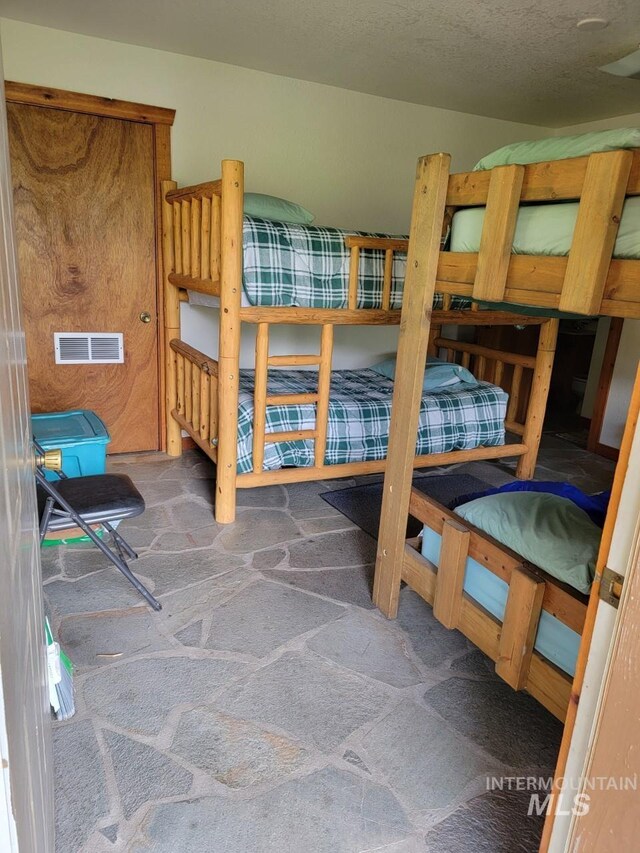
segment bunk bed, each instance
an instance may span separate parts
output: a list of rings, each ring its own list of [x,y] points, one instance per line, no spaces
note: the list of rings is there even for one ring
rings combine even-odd
[[[636,249],[625,257],[613,257],[625,202],[640,195],[640,148],[599,151],[586,156],[521,165],[511,164],[463,174],[450,174],[450,156],[438,153],[418,160],[397,362],[398,380],[395,384],[373,595],[375,604],[388,618],[396,617],[401,583],[405,582],[434,607],[434,614],[447,628],[457,628],[496,663],[496,672],[515,689],[525,689],[560,719],[564,719],[571,695],[572,675],[548,659],[535,645],[541,620],[550,616],[580,635],[586,614],[586,598],[524,562],[521,557],[412,488],[412,460],[422,368],[440,321],[430,310],[434,292],[465,297],[506,310],[531,310],[640,319],[640,260],[637,252],[638,228],[635,232]],[[567,255],[514,254],[512,247],[521,205],[566,202],[578,202]],[[470,559],[509,585],[502,619],[496,617],[464,589]],[[460,208],[482,208],[481,224],[466,251],[444,251],[439,240],[444,223],[454,221]],[[538,439],[544,412],[545,381],[533,387],[530,407],[537,413],[528,423],[522,438],[524,446]],[[423,523],[425,536],[437,535],[441,541],[431,554],[404,538],[409,513]],[[548,377],[554,355],[551,339],[539,347],[539,368]],[[596,569],[597,583],[607,557],[603,538]]]
[[[215,519],[222,524],[235,520],[236,489],[384,472],[394,383],[366,371],[332,371],[334,326],[341,325],[400,325],[408,240],[327,229],[299,228],[295,233],[285,225],[243,216],[244,168],[240,161],[224,160],[220,180],[179,188],[175,182],[163,182],[164,338],[167,454],[181,455],[183,430],[217,464]],[[411,467],[425,467],[472,460],[518,457],[518,476],[530,478],[534,470],[557,331],[557,320],[500,310],[482,310],[451,292],[433,301],[437,326],[428,346],[432,355],[440,351],[472,370],[481,381],[477,389],[422,395],[420,436],[412,452]],[[496,325],[537,325],[540,329],[537,355],[526,356],[443,337],[443,325]],[[218,357],[207,356],[180,340],[180,302],[189,300],[219,308]],[[326,294],[309,293],[309,277],[290,256],[289,246],[294,242],[322,244],[321,251],[340,272]],[[319,353],[274,356],[269,351],[270,328],[285,324],[321,327]],[[256,329],[255,370],[240,371],[240,340],[247,323]],[[527,374],[533,375],[528,405],[522,376]],[[260,267],[261,252],[271,258],[266,273]],[[512,433],[517,440],[507,444],[504,432]],[[481,412],[473,429],[473,409]]]

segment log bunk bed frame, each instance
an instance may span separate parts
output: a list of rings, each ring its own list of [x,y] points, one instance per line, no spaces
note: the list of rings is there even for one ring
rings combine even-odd
[[[335,309],[242,306],[244,165],[241,161],[224,160],[221,180],[180,188],[172,181],[162,182],[163,220],[165,382],[167,437],[166,450],[171,457],[182,454],[182,430],[217,464],[215,515],[220,524],[235,520],[236,489],[384,472],[387,459],[339,464],[324,464],[330,391],[334,325],[395,325],[406,322],[400,311],[390,309],[393,254],[408,251],[410,241],[354,236],[345,238],[350,254],[348,307]],[[460,282],[444,296],[444,310],[435,312],[429,350],[434,354],[443,347],[450,359],[458,358],[465,367],[471,366],[478,378],[486,378],[511,393],[504,427],[518,438],[515,443],[411,457],[411,469],[475,460],[519,457],[517,475],[526,480],[534,473],[557,334],[557,320],[495,311],[451,310],[451,293],[470,293],[475,270],[472,258],[463,255],[461,266],[444,276]],[[240,342],[243,323],[256,324],[253,444],[253,471],[237,474],[237,438]],[[187,300],[189,290],[220,298],[219,359],[210,358],[180,340],[180,303]],[[444,325],[540,325],[539,345],[535,357],[517,354],[441,337]],[[269,331],[272,324],[303,324],[321,327],[320,353],[307,355],[269,355]],[[360,250],[375,249],[385,252],[382,304],[380,309],[357,309]],[[318,374],[318,394],[267,395],[267,378],[270,367],[316,366]],[[264,434],[267,405],[316,403],[315,430]],[[264,443],[300,439],[314,440],[314,466],[263,470]],[[532,383],[527,406],[523,381],[524,370],[532,373]],[[441,220],[437,244],[448,225]],[[404,317],[414,315],[415,296]],[[493,276],[493,269],[486,269],[485,278]]]
[[[440,320],[430,311],[434,291],[492,301],[525,304],[587,315],[640,318],[640,260],[611,259],[625,197],[640,195],[640,149],[595,153],[585,157],[520,166],[512,165],[463,174],[450,174],[450,156],[441,153],[422,158],[418,162],[408,254],[391,422],[374,585],[374,602],[388,618],[396,617],[402,580],[433,606],[434,614],[447,628],[457,628],[496,663],[496,672],[516,690],[525,689],[561,720],[577,705],[581,670],[580,658],[574,687],[571,678],[532,648],[543,609],[581,635],[587,608],[587,598],[528,564],[510,550],[412,488],[413,448],[417,429],[420,393],[425,358]],[[520,202],[552,202],[579,199],[578,215],[569,257],[512,255],[512,241]],[[502,624],[463,591],[465,565],[469,555],[510,585]],[[478,254],[441,252],[440,240],[443,224],[460,207],[487,206]],[[536,367],[546,378],[533,387],[529,416],[523,437],[525,448],[539,437],[553,355],[553,331],[550,325],[538,352]],[[405,541],[406,520],[409,513],[442,536],[438,568],[421,555],[415,541]],[[597,589],[607,556],[607,535],[603,535],[593,590]],[[529,466],[519,474],[532,475]]]

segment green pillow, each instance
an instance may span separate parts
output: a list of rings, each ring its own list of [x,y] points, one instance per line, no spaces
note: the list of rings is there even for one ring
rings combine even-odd
[[[468,386],[476,386],[478,383],[471,372],[458,364],[449,363],[435,357],[428,357],[423,384],[423,390],[427,392],[454,387],[464,384]],[[394,356],[374,365],[370,369],[381,375],[393,380],[395,379],[396,363],[396,357]]]
[[[592,522],[587,514],[570,500],[551,494],[536,492],[509,492],[482,497],[460,506],[455,511],[459,516],[488,534],[549,574],[584,593],[589,593],[594,574],[602,531]]]
[[[244,193],[244,213],[249,216],[293,224],[310,225],[313,221],[314,215],[302,206],[284,199],[260,193]]]
[[[513,143],[505,146],[483,157],[475,166],[473,170],[487,170],[500,165],[521,164],[519,165],[585,156],[592,153],[619,149],[640,148],[640,128],[620,128],[618,129],[587,133],[576,135]]]

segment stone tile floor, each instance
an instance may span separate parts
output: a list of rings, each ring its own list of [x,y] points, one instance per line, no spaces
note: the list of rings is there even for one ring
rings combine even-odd
[[[91,547],[66,546],[42,551],[46,599],[60,639],[76,665],[76,716],[54,726],[58,852],[153,851],[171,853],[288,853],[395,853],[481,851],[510,853],[536,850],[542,820],[527,816],[528,793],[487,791],[487,776],[549,776],[561,737],[561,725],[528,696],[514,693],[494,676],[490,663],[459,634],[436,623],[427,604],[404,588],[398,620],[390,623],[373,608],[370,599],[375,543],[318,496],[323,489],[344,488],[351,480],[240,491],[237,523],[223,527],[214,523],[211,507],[215,469],[203,455],[190,451],[177,461],[155,454],[111,458],[111,470],[129,473],[145,496],[147,512],[121,528],[141,556],[134,568],[164,603],[162,613],[152,613],[123,578]],[[569,479],[592,490],[609,486],[613,465],[550,436],[541,455],[537,478]],[[509,465],[476,462],[463,468],[494,483],[503,482]]]

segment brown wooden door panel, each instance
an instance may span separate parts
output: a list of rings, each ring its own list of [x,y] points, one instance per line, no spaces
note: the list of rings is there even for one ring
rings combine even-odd
[[[159,433],[153,131],[151,125],[20,104],[8,104],[16,221],[32,407],[37,412],[81,408],[94,409],[104,420],[112,436],[111,452],[159,449]],[[55,365],[53,336],[54,331],[124,332],[124,364]],[[138,319],[142,311],[149,311],[153,321],[145,325]]]

